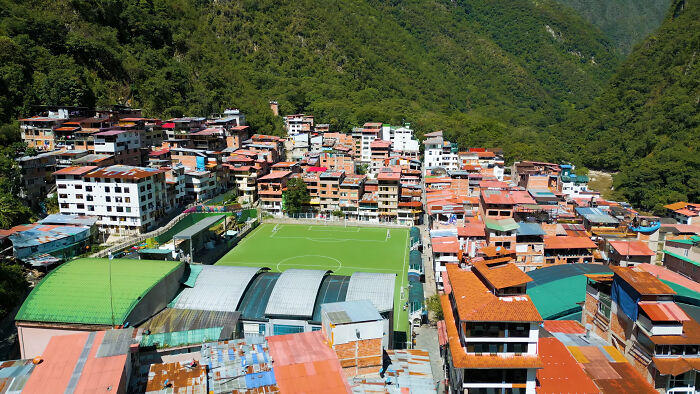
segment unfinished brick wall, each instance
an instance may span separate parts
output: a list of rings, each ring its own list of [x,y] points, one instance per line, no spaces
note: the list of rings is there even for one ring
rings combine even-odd
[[[338,356],[340,363],[343,368],[345,375],[349,377],[376,372],[381,368],[383,351],[382,346],[382,338],[376,338],[378,339],[362,340],[341,344],[337,344],[332,346]]]
[[[619,309],[617,314],[611,314],[610,323],[610,328],[619,338],[623,338],[625,341],[629,340],[631,333],[631,329],[632,327],[631,320],[621,311]]]

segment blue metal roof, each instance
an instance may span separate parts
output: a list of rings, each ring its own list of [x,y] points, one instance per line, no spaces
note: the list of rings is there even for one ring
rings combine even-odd
[[[545,235],[546,233],[542,230],[541,226],[537,223],[520,222],[518,224],[519,226],[515,233],[518,235],[528,236],[533,235]]]
[[[265,272],[260,274],[254,279],[245,293],[239,305],[238,309],[241,313],[243,319],[261,320],[265,320],[265,310],[274,286],[282,273]]]
[[[317,296],[311,321],[317,322],[321,322],[321,311],[324,304],[341,302],[345,301],[350,280],[350,276],[335,276],[329,275],[324,278],[322,282]]]

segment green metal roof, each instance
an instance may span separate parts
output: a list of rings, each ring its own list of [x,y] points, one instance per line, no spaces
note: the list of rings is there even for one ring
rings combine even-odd
[[[87,258],[67,262],[48,274],[31,292],[17,313],[16,320],[30,321],[112,325],[112,317],[110,304],[109,267],[108,259]],[[147,292],[169,274],[176,270],[183,263],[175,261],[140,260],[130,259],[113,259],[111,263],[112,291],[115,324],[124,324],[125,320],[136,304]]]
[[[485,220],[485,224],[487,228],[494,230],[501,231],[510,231],[518,229],[519,225],[515,221],[513,218],[508,218],[506,219],[497,220],[487,219]]]
[[[409,255],[409,268],[415,270],[422,272],[423,268],[422,257],[420,252],[416,250],[412,250]]]
[[[527,289],[527,293],[531,298],[542,318],[546,320],[556,319],[564,315],[577,312],[581,310],[581,306],[576,303],[585,301],[586,287],[586,278],[583,274],[569,277],[556,280]]]

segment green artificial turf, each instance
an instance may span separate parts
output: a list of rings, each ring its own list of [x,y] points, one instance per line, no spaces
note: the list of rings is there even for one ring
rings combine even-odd
[[[248,235],[236,246],[215,264],[222,265],[267,267],[274,271],[281,272],[289,268],[324,270],[330,270],[337,275],[350,275],[355,272],[393,273],[397,274],[394,301],[394,330],[405,332],[408,328],[408,314],[403,308],[408,296],[407,272],[408,268],[408,229],[372,227],[352,227],[321,225],[287,224],[262,224]],[[404,299],[401,298],[401,288],[404,288]],[[387,240],[387,229],[391,234]]]

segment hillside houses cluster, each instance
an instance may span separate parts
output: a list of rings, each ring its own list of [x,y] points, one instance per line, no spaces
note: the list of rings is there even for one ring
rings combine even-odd
[[[700,325],[675,303],[677,295],[658,275],[693,289],[698,288],[694,274],[700,263],[700,227],[694,224],[697,205],[681,202],[667,206],[669,217],[644,216],[625,203],[609,201],[587,188],[588,177],[577,175],[572,165],[526,161],[517,162],[505,169],[499,150],[471,149],[463,152],[437,132],[425,136],[425,207],[430,235],[434,278],[440,294],[444,320],[438,324],[450,392],[489,390],[513,392],[563,392],[575,387],[582,392],[696,392]],[[527,291],[535,270],[565,265],[583,265],[613,272],[589,275],[581,321],[545,321]],[[615,362],[603,366],[615,372],[604,377],[592,370],[588,359],[579,356],[584,348],[586,356]]]

